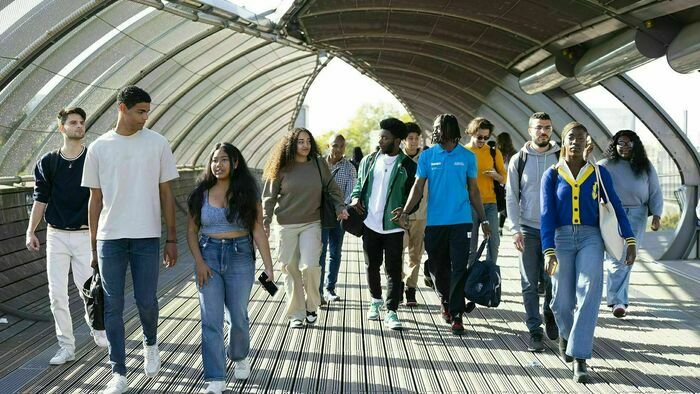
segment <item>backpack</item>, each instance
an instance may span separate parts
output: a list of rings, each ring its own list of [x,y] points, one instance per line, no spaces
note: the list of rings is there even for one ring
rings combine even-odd
[[[495,180],[493,180],[494,187],[494,191],[496,195],[497,206],[497,210],[500,212],[506,210],[506,200],[505,196],[506,192],[505,187]],[[490,148],[490,153],[494,163],[494,170],[496,167],[496,148],[492,146]]]
[[[467,278],[465,281],[464,290],[465,298],[474,303],[488,307],[496,307],[500,304],[501,298],[501,277],[500,268],[496,264],[489,260],[479,260],[488,241],[486,237],[482,242],[477,252],[477,256],[475,260],[468,269],[466,274]],[[474,308],[468,308],[468,312]]]

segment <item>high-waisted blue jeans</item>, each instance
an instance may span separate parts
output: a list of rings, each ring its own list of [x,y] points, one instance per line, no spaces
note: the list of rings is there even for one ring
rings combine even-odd
[[[233,362],[245,359],[249,352],[250,345],[248,305],[255,274],[254,250],[249,237],[245,236],[231,239],[217,239],[202,235],[199,244],[202,255],[212,274],[207,283],[199,289],[199,295],[202,331],[202,353],[205,381],[217,381],[226,380],[226,354]],[[224,310],[229,318],[229,348],[224,347]]]
[[[606,254],[606,259],[608,266],[607,295],[606,301],[608,306],[612,306],[616,304],[624,304],[626,307],[629,303],[628,293],[632,266],[625,265],[626,253],[626,247],[620,260],[617,260],[613,257]],[[638,251],[643,237],[646,230],[647,218],[647,206],[635,207],[624,208],[636,239],[636,247]]]
[[[575,358],[584,359],[591,359],[592,353],[594,332],[597,322],[599,307],[602,298],[603,276],[603,264],[604,244],[598,227],[582,225],[569,225],[556,228],[555,239],[555,251],[559,264],[557,271],[552,278],[553,286],[553,297],[551,307],[559,329],[560,336],[568,341],[567,354]]]

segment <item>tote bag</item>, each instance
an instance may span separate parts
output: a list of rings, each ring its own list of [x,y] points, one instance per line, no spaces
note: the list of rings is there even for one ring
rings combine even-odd
[[[599,208],[599,224],[601,235],[603,239],[606,251],[608,254],[618,260],[621,260],[625,246],[625,240],[620,234],[619,225],[615,211],[601,177],[599,164],[595,164],[595,170],[599,188],[598,196]],[[606,196],[604,201],[602,197],[603,193]]]

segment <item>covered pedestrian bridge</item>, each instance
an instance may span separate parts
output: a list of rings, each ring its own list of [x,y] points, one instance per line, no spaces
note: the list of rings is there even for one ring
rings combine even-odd
[[[191,281],[191,260],[184,241],[184,201],[214,142],[227,141],[239,147],[251,166],[261,169],[279,136],[305,116],[302,104],[311,84],[332,58],[340,58],[390,91],[428,134],[437,113],[455,113],[463,127],[473,116],[487,116],[496,126],[496,132],[508,132],[518,146],[528,139],[526,121],[534,111],[549,112],[557,128],[574,119],[586,125],[593,139],[595,156],[601,157],[611,135],[624,125],[637,125],[648,133],[647,150],[654,150],[668,177],[663,185],[668,209],[678,215],[663,235],[646,234],[650,240],[632,284],[637,311],[625,321],[613,320],[605,309],[601,314],[594,363],[596,385],[573,386],[552,342],[543,356],[525,352],[525,334],[515,250],[503,247],[505,305],[493,310],[480,309],[470,318],[466,338],[453,339],[436,319],[438,300],[428,288],[421,288],[420,308],[399,310],[410,329],[397,333],[386,332],[378,323],[364,320],[366,290],[360,244],[351,240],[345,245],[343,300],[322,311],[320,327],[290,333],[281,316],[282,294],[271,300],[257,290],[251,303],[253,374],[248,382],[232,387],[237,391],[353,392],[576,391],[700,391],[700,304],[696,206],[700,181],[700,109],[695,105],[679,117],[659,90],[642,82],[635,73],[655,63],[667,73],[697,77],[700,66],[700,1],[696,0],[451,0],[288,0],[257,14],[226,0],[0,0],[0,317],[8,321],[0,324],[0,392],[97,392],[110,377],[105,353],[93,347],[84,325],[77,328],[79,351],[75,364],[48,369],[47,359],[56,348],[48,301],[44,252],[27,252],[23,242],[31,203],[32,169],[38,157],[62,144],[54,116],[62,106],[79,106],[87,110],[87,144],[111,128],[116,123],[116,91],[124,85],[136,84],[150,93],[154,101],[147,126],[169,139],[182,175],[174,185],[179,204],[180,261],[177,268],[163,271],[160,282],[161,326],[164,372],[152,381],[142,374],[138,323],[133,306],[127,310],[127,354],[132,392],[192,392],[202,388],[196,291]],[[585,97],[591,90],[621,105],[612,116]],[[74,296],[74,323],[80,324],[80,301]]]

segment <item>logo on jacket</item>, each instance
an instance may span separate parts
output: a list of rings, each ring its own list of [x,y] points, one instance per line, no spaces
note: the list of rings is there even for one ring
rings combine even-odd
[[[597,181],[593,183],[592,190],[592,197],[594,200],[598,199],[598,183]]]

